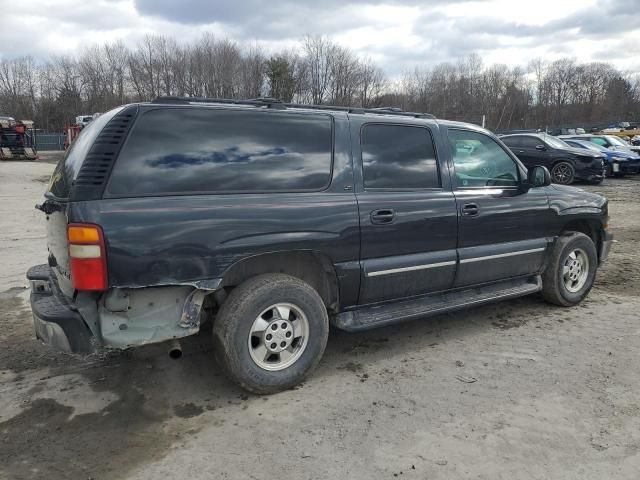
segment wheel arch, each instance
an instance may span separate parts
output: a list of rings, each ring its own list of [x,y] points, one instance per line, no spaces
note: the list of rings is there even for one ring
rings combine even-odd
[[[295,251],[280,251],[264,253],[251,256],[238,261],[232,265],[224,272],[220,287],[226,289],[232,288],[239,285],[246,280],[261,274],[276,273],[281,273],[293,276],[307,283],[317,291],[329,311],[336,313],[339,309],[339,288],[337,275],[332,261],[327,255],[317,251],[307,250],[297,250]]]
[[[569,159],[571,158],[562,157],[557,159],[556,159],[552,162],[551,167],[552,168],[553,168],[560,163],[569,163],[574,169],[575,171],[575,160]]]
[[[602,241],[602,226],[599,220],[586,218],[579,219],[574,219],[570,220],[564,224],[559,235],[565,235],[571,232],[579,232],[584,234],[590,238],[593,241],[599,256],[601,251]]]

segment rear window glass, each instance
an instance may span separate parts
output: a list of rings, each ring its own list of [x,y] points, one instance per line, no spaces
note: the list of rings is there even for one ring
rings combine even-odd
[[[166,108],[152,110],[141,116],[134,126],[113,170],[107,190],[109,196],[235,192],[315,191],[325,189],[330,182],[332,158],[332,118],[327,115],[237,111],[206,108]]]
[[[440,188],[440,182],[435,152],[430,132],[425,128],[408,126],[377,124],[370,124],[363,127],[361,138],[361,143],[364,183],[365,189],[413,189]]]

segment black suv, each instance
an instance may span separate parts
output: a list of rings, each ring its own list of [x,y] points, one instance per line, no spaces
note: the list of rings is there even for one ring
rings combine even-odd
[[[591,183],[601,183],[605,176],[605,156],[596,152],[572,147],[556,137],[543,134],[516,134],[500,136],[501,140],[508,146],[525,165],[530,168],[537,165],[545,166],[550,170],[553,183],[568,185],[577,180],[585,181]]]
[[[543,166],[527,170],[495,136],[478,126],[437,120],[426,114],[297,105],[264,100],[232,102],[209,99],[160,98],[152,102],[124,106],[103,114],[86,127],[55,170],[41,209],[47,216],[49,263],[31,268],[27,275],[32,286],[31,303],[37,337],[65,351],[86,352],[102,346],[121,349],[155,342],[172,341],[198,332],[204,321],[212,321],[215,354],[230,377],[249,391],[267,394],[296,385],[319,362],[325,348],[330,323],[343,330],[356,331],[541,291],[544,299],[561,306],[577,305],[591,290],[599,263],[606,258],[612,241],[607,229],[607,199],[571,187],[551,186],[549,173]]]

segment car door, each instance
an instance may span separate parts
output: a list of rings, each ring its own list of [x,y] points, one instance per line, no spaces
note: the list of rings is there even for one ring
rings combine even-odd
[[[508,278],[539,273],[543,266],[545,250],[553,238],[553,221],[545,188],[531,189],[525,192],[519,185],[527,174],[511,154],[490,136],[480,131],[461,128],[449,128],[448,133],[451,155],[451,163],[454,173],[452,181],[459,214],[458,233],[458,250],[459,264],[454,286],[458,287],[486,283]]]
[[[404,119],[388,123],[372,122],[354,114],[351,118],[352,126],[352,148],[356,165],[356,194],[359,211],[361,235],[361,284],[359,304],[368,304],[387,301],[449,289],[453,284],[456,268],[457,218],[456,203],[451,188],[447,169],[442,171],[437,154],[446,148],[436,134],[437,126],[433,123],[410,124]]]
[[[552,149],[539,138],[534,136],[522,136],[520,140],[520,145],[515,151],[516,155],[527,168],[531,168],[538,165],[542,165],[550,169],[553,162],[551,161],[552,153]]]

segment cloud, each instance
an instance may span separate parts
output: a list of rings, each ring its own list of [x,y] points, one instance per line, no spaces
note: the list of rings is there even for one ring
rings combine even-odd
[[[534,2],[516,2],[509,0],[328,0],[321,2],[314,0],[178,0],[95,0],[77,3],[70,0],[23,0],[20,9],[4,9],[0,19],[0,58],[30,54],[40,58],[62,53],[72,54],[91,44],[121,40],[133,47],[145,34],[156,33],[175,37],[180,42],[188,42],[207,32],[245,44],[258,43],[267,51],[293,47],[308,33],[326,35],[361,55],[371,57],[393,76],[416,65],[431,65],[445,61],[454,61],[473,52],[479,53],[487,63],[527,64],[531,58],[542,57],[548,60],[569,56],[582,61],[611,59],[618,68],[640,65],[640,31],[640,10],[631,7],[629,0],[538,0]]]

